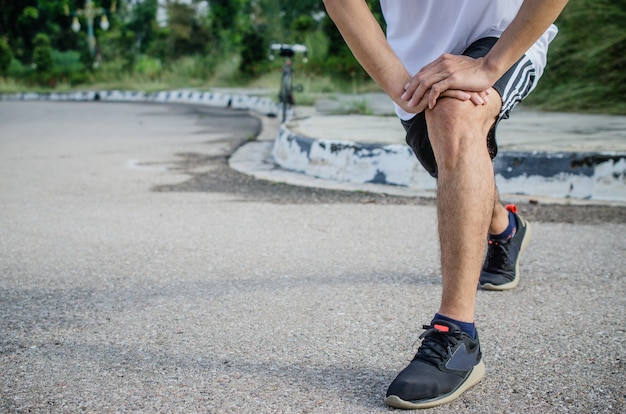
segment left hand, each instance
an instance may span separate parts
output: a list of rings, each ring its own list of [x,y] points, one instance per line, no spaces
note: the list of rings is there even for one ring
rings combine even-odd
[[[434,107],[438,98],[449,90],[483,93],[491,87],[495,81],[486,66],[483,58],[476,59],[466,56],[445,54],[422,68],[405,87],[405,91],[402,97],[409,107],[422,106],[426,97],[429,109]],[[473,103],[477,102],[472,98]]]

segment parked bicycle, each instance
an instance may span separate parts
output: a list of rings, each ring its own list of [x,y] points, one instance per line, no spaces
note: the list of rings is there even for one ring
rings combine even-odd
[[[288,110],[292,108],[295,104],[295,100],[293,95],[294,91],[300,92],[304,91],[302,85],[293,86],[293,70],[292,59],[296,52],[304,53],[303,61],[306,63],[308,56],[308,50],[306,46],[299,44],[287,44],[273,43],[270,47],[270,60],[274,60],[274,53],[278,52],[279,56],[286,58],[282,74],[280,87],[278,96],[282,118],[282,122],[286,122]]]

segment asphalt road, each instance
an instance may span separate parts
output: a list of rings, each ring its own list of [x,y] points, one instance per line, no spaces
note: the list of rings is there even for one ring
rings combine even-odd
[[[394,411],[381,404],[388,384],[413,355],[422,324],[429,321],[437,307],[440,294],[434,206],[432,201],[298,188],[253,180],[227,169],[227,155],[259,132],[260,120],[245,113],[186,106],[86,103],[0,102],[0,412],[369,413]],[[523,261],[521,286],[510,292],[479,292],[477,320],[487,367],[487,378],[456,402],[429,412],[505,413],[612,413],[625,411],[626,355],[626,221],[623,207],[525,206],[522,210],[534,225],[534,238]]]

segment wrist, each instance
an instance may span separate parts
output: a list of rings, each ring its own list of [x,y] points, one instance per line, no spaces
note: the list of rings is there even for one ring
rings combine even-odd
[[[379,85],[391,99],[397,103],[399,102],[403,102],[402,96],[405,91],[405,85],[411,81],[411,78],[407,71],[402,70],[389,76],[386,76],[382,79],[376,81]]]
[[[502,59],[499,59],[498,56],[493,55],[489,52],[483,59],[483,66],[486,74],[492,85],[509,69],[506,65],[502,63]]]

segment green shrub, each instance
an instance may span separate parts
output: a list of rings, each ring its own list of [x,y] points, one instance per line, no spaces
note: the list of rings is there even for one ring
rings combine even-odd
[[[103,61],[101,65],[97,69],[92,72],[92,77],[93,81],[98,82],[105,82],[118,81],[124,78],[124,76],[128,73],[126,69],[126,62],[122,59],[112,59]]]
[[[295,40],[301,43],[305,41],[307,34],[314,31],[317,23],[312,16],[308,15],[302,15],[293,20],[291,25],[291,29],[295,34]]]
[[[626,104],[624,100],[626,93],[626,33],[626,0],[571,0],[557,21],[559,33],[550,47],[548,66],[538,88],[529,98],[528,103],[545,109],[621,113],[626,113]]]
[[[197,80],[206,81],[212,76],[215,69],[216,63],[215,58],[210,55],[196,55],[194,56],[183,57],[172,63],[170,70],[170,76],[176,80],[181,81],[190,80]]]
[[[7,76],[16,79],[20,79],[25,80],[29,77],[32,72],[32,69],[25,65],[17,59],[13,58],[7,70]]]
[[[346,44],[334,23],[328,16],[322,22],[323,33],[325,34],[328,40],[327,47],[327,57],[322,65],[325,72],[334,78],[345,80],[364,80],[370,78],[356,59]]]
[[[334,56],[328,57],[324,63],[325,72],[335,78],[342,80],[366,80],[371,79],[353,55],[346,55]]]
[[[52,50],[49,37],[46,34],[40,33],[35,36],[34,43],[33,58],[33,64],[35,65],[36,77],[36,81],[41,84],[49,84],[54,82],[52,78],[52,70],[54,65],[52,55]]]
[[[85,82],[87,78],[87,72],[82,60],[81,53],[78,51],[66,51],[64,52],[52,49],[51,53],[53,64],[53,69],[51,73],[56,80],[74,85]]]
[[[0,38],[0,76],[5,76],[8,70],[12,60],[13,56],[11,49],[8,44],[4,39]]]
[[[243,75],[252,77],[258,75],[263,68],[263,63],[267,61],[268,51],[265,40],[259,32],[255,30],[250,30],[244,34],[242,42],[241,59],[239,67],[239,70]]]
[[[148,77],[150,79],[156,79],[160,77],[162,69],[161,61],[156,58],[144,55],[142,55],[136,60],[134,68],[134,72],[139,75]]]

